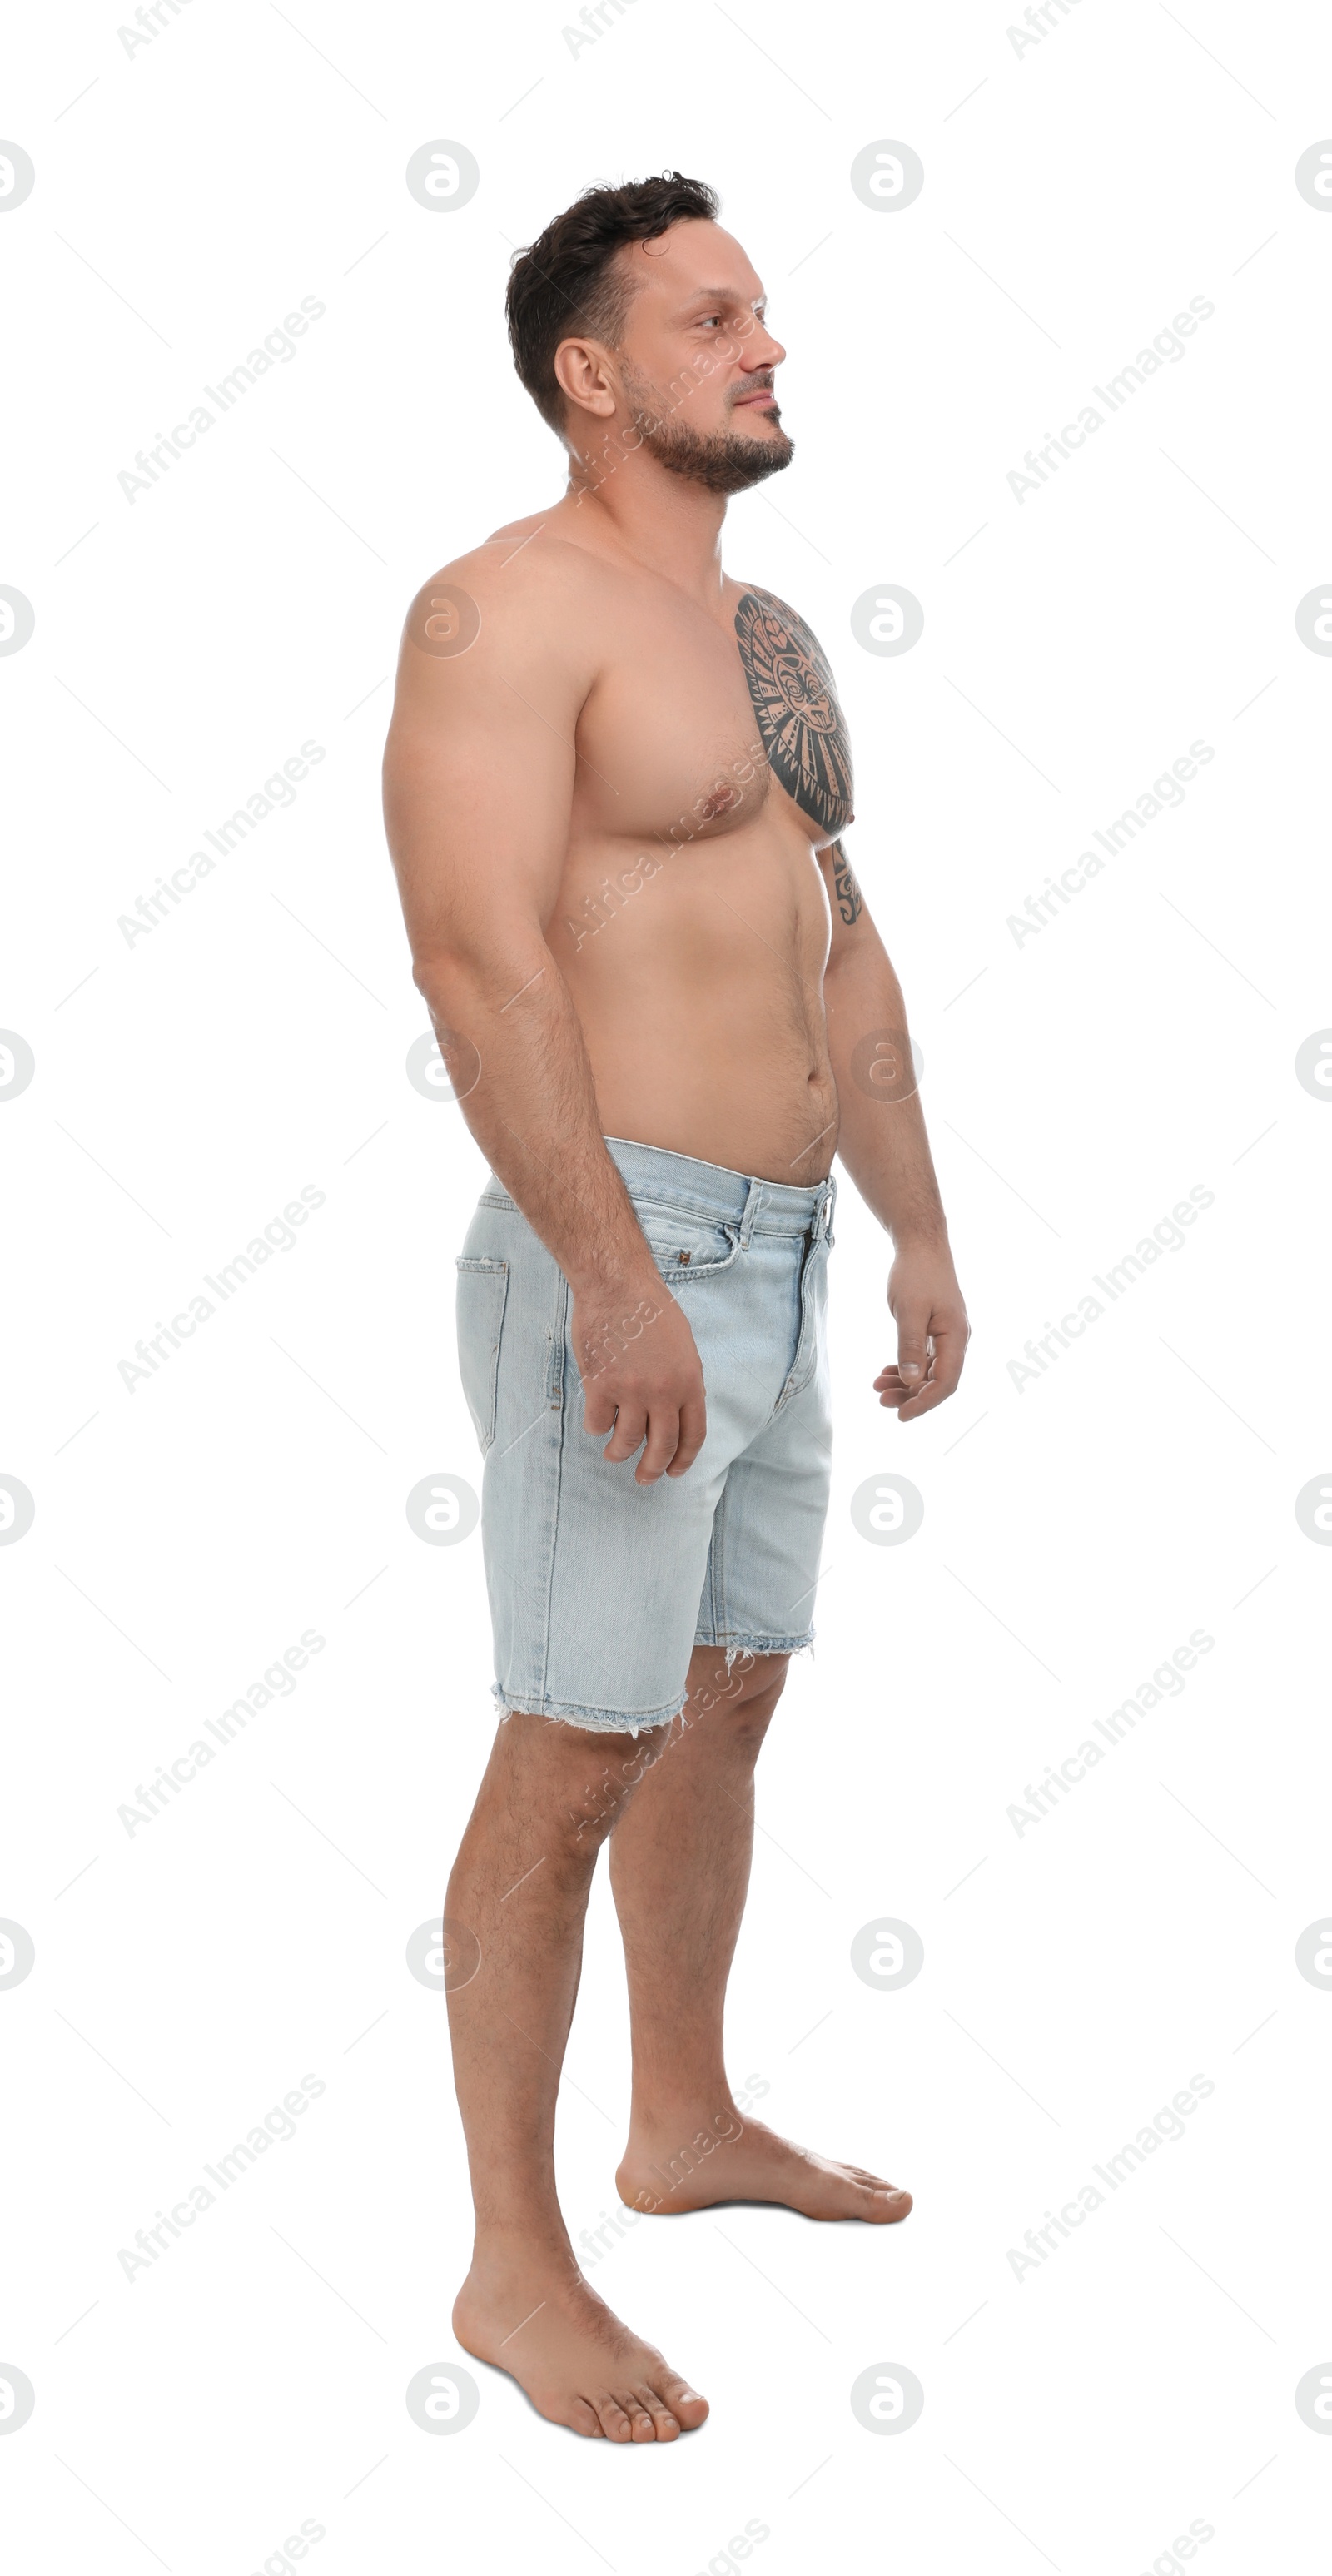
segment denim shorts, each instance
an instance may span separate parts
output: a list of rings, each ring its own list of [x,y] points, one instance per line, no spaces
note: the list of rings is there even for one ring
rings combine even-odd
[[[835,1185],[785,1186],[635,1142],[607,1138],[662,1279],[687,1316],[701,1357],[707,1404],[706,1442],[684,1476],[636,1484],[636,1458],[610,1465],[602,1456],[610,1433],[584,1430],[582,1388],[570,1338],[571,1291],[560,1268],[493,1173],[484,1189],[458,1261],[458,1349],[464,1390],[483,1454],[482,1542],[495,1642],[495,1696],[503,1712],[535,1713],[594,1729],[636,1732],[666,1723],[683,1709],[690,1652],[701,1643],[736,1656],[794,1652],[808,1646],[829,1488],[831,1429],[826,1333],[826,1273]]]

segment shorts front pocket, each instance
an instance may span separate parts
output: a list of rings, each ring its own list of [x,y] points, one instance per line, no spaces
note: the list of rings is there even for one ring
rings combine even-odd
[[[634,1197],[634,1211],[661,1275],[674,1289],[729,1268],[740,1252],[739,1228],[701,1218],[664,1202],[652,1202]]]
[[[510,1267],[506,1260],[462,1256],[457,1259],[457,1333],[460,1374],[465,1396],[483,1455],[495,1438],[499,1354]]]

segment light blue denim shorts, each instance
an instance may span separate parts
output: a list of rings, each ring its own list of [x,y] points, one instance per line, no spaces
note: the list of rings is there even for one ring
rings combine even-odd
[[[458,1261],[458,1336],[462,1383],[483,1454],[482,1540],[495,1643],[495,1696],[503,1712],[537,1713],[588,1728],[629,1732],[666,1723],[683,1709],[691,1649],[702,1643],[736,1656],[794,1652],[808,1646],[829,1488],[831,1429],[826,1333],[826,1272],[836,1183],[787,1187],[628,1140],[607,1139],[664,1282],[686,1313],[701,1357],[707,1404],[706,1442],[685,1476],[637,1485],[634,1460],[606,1463],[607,1434],[584,1431],[582,1388],[570,1338],[571,1291],[560,1268],[493,1173],[484,1189]]]

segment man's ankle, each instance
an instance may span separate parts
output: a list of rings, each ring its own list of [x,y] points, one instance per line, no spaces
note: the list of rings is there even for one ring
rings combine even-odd
[[[535,2264],[576,2269],[572,2247],[560,2212],[535,2211],[476,2221],[471,2272],[529,2269]]]
[[[717,2141],[738,2135],[744,2125],[727,2080],[714,2072],[694,2082],[673,2083],[669,2091],[662,2089],[634,2097],[631,2108],[629,2138],[673,2139],[682,2147],[693,2144],[701,2131]]]

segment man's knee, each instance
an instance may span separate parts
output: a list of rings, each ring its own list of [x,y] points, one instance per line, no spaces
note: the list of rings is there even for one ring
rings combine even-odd
[[[573,1722],[517,1713],[506,1721],[518,1762],[540,1776],[542,1804],[552,1836],[569,1857],[593,1857],[625,1810],[637,1786],[653,1766],[671,1735],[671,1726],[642,1730],[635,1736],[627,1731],[581,1728]]]
[[[761,1699],[770,1699],[774,1702],[781,1694],[786,1682],[790,1658],[785,1654],[767,1654],[738,1659],[733,1671],[742,1677],[735,1704],[739,1707],[746,1707]]]
[[[760,1739],[772,1716],[785,1686],[789,1665],[789,1655],[767,1655],[752,1658],[745,1672],[742,1687],[735,1703],[735,1721],[741,1734],[752,1734]]]
[[[785,1685],[790,1656],[739,1654],[728,1666],[724,1649],[697,1649],[690,1675],[689,1715],[699,1718],[718,1715],[740,1732],[762,1735]]]

